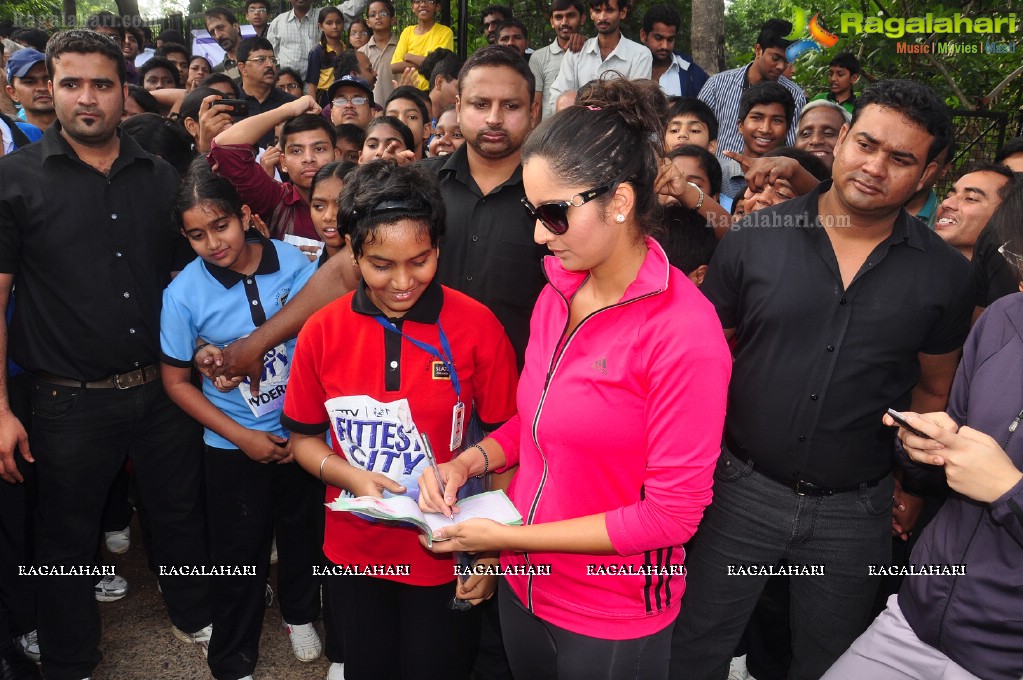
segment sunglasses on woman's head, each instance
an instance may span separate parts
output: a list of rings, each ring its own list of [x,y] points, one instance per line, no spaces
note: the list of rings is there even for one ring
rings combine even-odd
[[[615,183],[602,185],[575,195],[568,201],[560,201],[544,203],[534,207],[525,196],[521,200],[522,204],[532,219],[540,221],[551,233],[559,236],[565,234],[569,227],[567,214],[570,207],[579,207],[592,200],[608,192],[614,187]]]

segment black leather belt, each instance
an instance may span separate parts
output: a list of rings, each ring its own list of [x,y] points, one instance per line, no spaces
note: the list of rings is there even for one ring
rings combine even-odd
[[[37,379],[56,385],[89,389],[129,389],[152,382],[160,378],[160,369],[159,364],[152,364],[128,373],[115,374],[103,379],[95,381],[83,381],[60,377],[40,370],[34,374]]]
[[[752,458],[736,453],[733,449],[728,450],[741,461],[753,465],[753,470],[761,475],[794,491],[797,495],[806,496],[829,496],[841,493],[845,493],[859,490],[861,486],[865,484],[867,488],[875,486],[888,475],[876,479],[848,486],[836,487],[826,487],[801,479],[784,478],[773,474],[765,469],[758,467]]]

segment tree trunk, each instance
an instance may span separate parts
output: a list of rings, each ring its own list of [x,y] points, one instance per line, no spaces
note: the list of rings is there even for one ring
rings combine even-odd
[[[140,16],[140,13],[138,4],[138,0],[116,0],[117,9],[120,16],[129,16],[136,17]]]
[[[63,5],[63,15],[65,19],[64,24],[67,26],[77,26],[76,16],[77,18],[77,4],[76,0],[63,0],[62,7]]]
[[[695,62],[712,75],[725,69],[724,44],[724,0],[693,0],[691,18],[691,35],[692,55]]]

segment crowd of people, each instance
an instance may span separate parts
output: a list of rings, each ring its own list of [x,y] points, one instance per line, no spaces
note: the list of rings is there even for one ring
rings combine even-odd
[[[928,86],[887,78],[860,89],[861,62],[848,52],[831,59],[826,92],[808,91],[787,76],[791,23],[769,18],[761,27],[750,64],[712,75],[673,47],[683,19],[667,4],[645,8],[637,41],[622,34],[630,0],[553,0],[549,13],[554,42],[533,51],[527,27],[504,5],[485,7],[479,21],[488,44],[461,60],[435,0],[412,0],[415,22],[398,32],[392,0],[353,0],[314,11],[307,0],[272,19],[266,0],[247,1],[244,28],[231,8],[207,9],[204,26],[224,56],[215,64],[172,30],[153,36],[106,12],[92,16],[81,30],[4,29],[0,109],[0,585],[0,678],[82,680],[101,672],[99,603],[126,597],[131,585],[104,563],[103,553],[135,550],[134,511],[180,653],[202,652],[216,680],[253,679],[271,579],[296,661],[330,660],[327,680],[540,679],[1018,679],[1023,677],[1023,595],[1014,576],[1023,548],[1023,365],[1023,137],[962,172],[943,201],[933,189],[958,157],[951,111]],[[458,519],[460,500],[488,488],[507,493],[522,524],[467,518],[424,537],[416,527],[323,507],[346,498],[409,496],[425,511]]]

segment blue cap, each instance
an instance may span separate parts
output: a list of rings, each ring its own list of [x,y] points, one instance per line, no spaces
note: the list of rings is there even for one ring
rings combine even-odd
[[[44,54],[32,48],[25,48],[13,53],[9,59],[6,72],[7,82],[13,85],[12,78],[22,78],[26,76],[33,66],[41,62],[45,62],[46,58]]]
[[[374,102],[373,89],[366,80],[360,77],[349,74],[335,80],[328,88],[328,99],[332,101],[337,90],[344,85],[357,87],[366,93],[370,108],[373,108]]]

